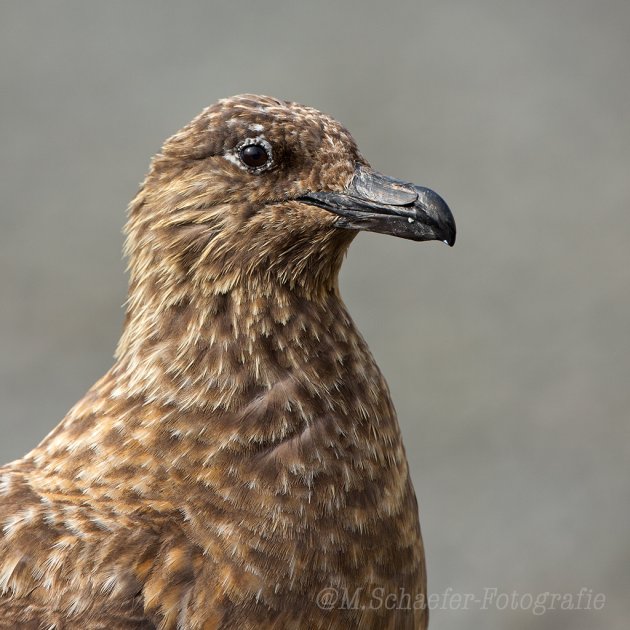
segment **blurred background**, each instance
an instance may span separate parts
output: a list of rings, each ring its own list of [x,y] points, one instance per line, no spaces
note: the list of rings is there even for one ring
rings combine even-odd
[[[432,629],[626,629],[630,612],[630,122],[630,4],[625,0],[492,1],[335,2],[41,2],[4,1],[0,7],[0,398],[0,460],[17,458],[36,444],[109,366],[121,326],[127,282],[121,252],[125,210],[160,143],[215,99],[241,92],[264,93],[312,105],[335,116],[351,130],[364,154],[380,171],[434,188],[448,200],[459,226],[455,249],[362,233],[352,247],[341,278],[343,296],[389,381],[402,426],[420,505],[431,593],[447,590],[483,597],[485,587],[508,593],[576,593],[583,587],[607,596],[603,610],[533,612],[505,609],[433,610]]]

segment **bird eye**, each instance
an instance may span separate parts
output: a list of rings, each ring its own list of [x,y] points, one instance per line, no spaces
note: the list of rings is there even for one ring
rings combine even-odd
[[[261,139],[246,141],[239,151],[239,158],[244,165],[251,169],[260,170],[270,165],[272,158],[271,144]]]

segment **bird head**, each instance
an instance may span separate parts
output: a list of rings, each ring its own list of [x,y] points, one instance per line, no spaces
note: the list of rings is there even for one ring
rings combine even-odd
[[[456,224],[446,203],[434,191],[379,174],[363,158],[350,134],[335,120],[312,108],[264,96],[242,95],[218,101],[165,142],[130,209],[127,245],[133,284],[152,274],[164,291],[191,280],[226,291],[241,282],[276,282],[309,289],[334,286],[339,266],[351,239],[362,229],[419,241],[436,239],[454,245]]]

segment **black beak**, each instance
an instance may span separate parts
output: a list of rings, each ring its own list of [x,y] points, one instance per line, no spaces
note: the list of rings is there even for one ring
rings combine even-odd
[[[321,208],[339,215],[335,225],[341,228],[379,232],[417,241],[440,240],[451,246],[455,244],[456,232],[454,218],[445,201],[432,190],[385,176],[364,166],[358,166],[348,188],[343,192],[314,192],[303,195],[298,200]]]

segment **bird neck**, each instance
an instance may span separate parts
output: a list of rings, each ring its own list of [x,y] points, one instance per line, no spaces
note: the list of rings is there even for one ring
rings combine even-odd
[[[361,347],[363,353],[369,354],[341,300],[336,283],[319,291],[306,293],[287,286],[252,283],[236,286],[225,292],[221,290],[192,291],[187,294],[174,294],[168,299],[156,291],[145,291],[141,297],[134,294],[130,300],[124,331],[116,354],[117,360],[113,370],[120,382],[125,382],[126,396],[140,396],[147,400],[169,403],[175,401],[183,409],[198,407],[233,411],[249,399],[269,390],[287,377],[296,378],[333,365],[342,363],[347,353]]]
[[[401,457],[398,426],[385,381],[335,289],[310,299],[283,286],[267,292],[236,288],[229,292],[195,296],[160,309],[149,304],[139,312],[131,312],[119,350],[118,359],[98,396],[117,401],[110,415],[127,417],[138,427],[127,426],[125,430],[143,435],[144,445],[157,442],[150,452],[159,454],[164,467],[183,459],[187,471],[193,468],[206,485],[238,457],[247,470],[259,470],[252,460],[268,462],[274,476],[278,470],[298,466],[307,473],[322,467],[322,453],[341,448],[332,459],[343,463],[350,456],[361,461],[359,443],[364,445],[370,461],[360,465],[388,468],[392,449]]]

